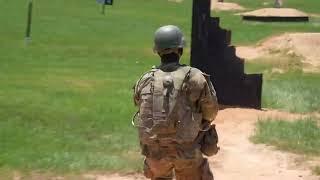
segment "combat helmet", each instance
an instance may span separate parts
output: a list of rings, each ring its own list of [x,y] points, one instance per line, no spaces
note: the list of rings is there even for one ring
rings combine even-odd
[[[175,52],[177,49],[182,48],[185,46],[185,39],[183,34],[179,27],[172,25],[165,25],[167,26],[163,26],[156,30],[154,37],[154,52],[156,52],[160,54],[167,54],[173,52]]]

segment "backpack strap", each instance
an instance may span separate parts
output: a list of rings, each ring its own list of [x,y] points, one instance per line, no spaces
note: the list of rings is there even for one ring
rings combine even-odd
[[[164,101],[163,91],[164,91],[163,83],[163,79],[162,79],[165,74],[163,71],[159,70],[154,73],[154,79],[153,96],[153,119],[156,120],[165,118],[164,113],[163,105]]]
[[[143,74],[139,79],[135,85],[133,89],[134,89],[134,94],[140,94],[142,89],[147,86],[150,80],[150,78],[153,78],[155,73],[156,72],[160,69],[153,67],[152,68],[152,69]],[[132,116],[131,122],[134,127],[142,127],[137,124],[139,123],[136,123],[138,117],[140,113],[140,108],[139,108],[136,113]]]
[[[154,68],[143,75],[139,80],[137,84],[140,87],[134,90],[138,93],[140,93],[140,90],[144,88],[148,83],[148,82],[144,80],[144,78],[147,74],[151,74],[147,76],[154,78],[153,91],[153,103],[152,107],[153,111],[153,119],[156,120],[160,119],[165,118],[176,111],[176,103],[175,98],[174,102],[170,103],[171,108],[172,106],[170,113],[169,111],[167,115],[163,112],[165,112],[164,106],[164,97],[165,99],[164,92],[163,80],[162,78],[167,74],[160,69]],[[176,71],[182,71],[183,75],[184,73],[184,78],[180,85],[180,82],[177,96],[180,96],[183,91],[183,87],[186,82],[190,79],[190,75],[192,68],[188,66],[183,66]],[[136,127],[138,127],[138,126],[135,121],[139,114],[139,111],[137,111],[132,118],[132,125]]]
[[[154,68],[152,68],[152,69],[142,75],[137,82],[134,88],[134,93],[138,93],[138,95],[141,91],[141,89],[143,89],[147,84],[148,86],[148,78],[153,77],[155,72],[159,70],[160,69]]]
[[[183,81],[179,90],[181,91],[183,87],[184,84],[190,79],[190,75],[191,73],[192,67],[186,67],[188,66],[184,67],[185,71],[188,71],[185,73],[185,77]]]
[[[168,118],[172,114],[176,113],[177,109],[177,101],[179,97],[183,93],[184,89],[183,89],[185,84],[189,81],[192,68],[187,66],[185,66],[181,68],[181,72],[182,70],[184,74],[184,78],[181,83],[180,81],[181,84],[179,84],[178,94],[175,96],[178,97],[170,102],[170,107],[172,107],[170,112],[169,111]]]

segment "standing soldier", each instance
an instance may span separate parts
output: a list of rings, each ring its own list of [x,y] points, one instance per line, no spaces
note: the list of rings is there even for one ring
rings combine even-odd
[[[275,0],[274,7],[277,8],[281,8],[283,3],[282,4],[282,0]]]
[[[142,153],[146,157],[144,163],[144,175],[153,180],[168,180],[173,179],[174,173],[177,180],[212,180],[214,179],[207,160],[202,154],[211,155],[218,153],[217,141],[218,139],[214,125],[210,125],[217,115],[218,107],[216,93],[208,75],[195,68],[188,66],[179,64],[180,57],[182,56],[185,43],[183,35],[181,31],[178,27],[171,25],[167,25],[159,28],[155,33],[154,46],[154,51],[161,57],[161,64],[147,72],[138,80],[134,88],[134,104],[140,108],[133,119],[133,124],[138,127],[139,137]]]

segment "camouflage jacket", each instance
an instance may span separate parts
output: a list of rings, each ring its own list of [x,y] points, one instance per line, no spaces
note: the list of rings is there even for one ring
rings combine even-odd
[[[198,113],[201,113],[204,120],[210,121],[210,122],[214,120],[217,114],[218,110],[218,104],[215,90],[210,80],[210,76],[206,74],[201,72],[199,69],[195,68],[191,68],[190,75],[190,77],[188,81],[189,87],[188,85],[187,93],[189,98],[188,101],[192,103]],[[133,97],[135,106],[139,106],[141,98],[141,96],[139,93],[139,89],[142,84],[143,80],[147,78],[151,75],[151,71],[148,71],[137,81],[133,89],[134,89],[134,93]],[[160,69],[164,71],[168,70],[172,70],[172,68],[166,69],[164,69],[160,67]],[[178,65],[180,69],[183,65],[178,64]]]

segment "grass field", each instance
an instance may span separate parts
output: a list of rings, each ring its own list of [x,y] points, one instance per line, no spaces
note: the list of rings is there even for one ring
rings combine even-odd
[[[296,121],[292,122],[284,121],[280,119],[271,119],[258,121],[257,125],[256,134],[252,138],[253,142],[258,143],[263,143],[273,145],[283,150],[287,150],[292,152],[311,155],[315,155],[320,156],[320,139],[319,141],[320,134],[319,119],[313,118],[311,117],[306,119],[300,119]]]
[[[306,23],[303,22],[299,23],[284,23],[274,22],[270,23],[256,22],[251,22],[243,21],[241,16],[233,14],[236,12],[226,12],[221,11],[217,12],[212,12],[212,16],[217,16],[221,18],[221,27],[232,30],[232,43],[235,45],[247,45],[251,44],[256,43],[270,36],[274,35],[278,35],[287,32],[319,32],[320,24],[320,17],[315,17],[310,19],[310,22]],[[320,5],[320,1],[316,4]]]
[[[264,77],[262,99],[262,106],[266,108],[280,109],[286,111],[300,113],[316,112],[320,112],[320,96],[315,95],[320,93],[320,77],[319,73],[303,73],[301,66],[298,61],[294,61],[293,58],[288,65],[286,62],[278,63],[280,62],[275,63],[265,62],[261,60],[254,61],[246,64],[246,71],[250,73],[255,73],[264,72]],[[280,68],[286,73],[276,73],[272,72],[273,68]]]
[[[274,146],[279,149],[295,153],[300,154],[306,155],[310,157],[315,156],[319,157],[320,153],[320,139],[319,141],[320,133],[320,129],[319,122],[320,124],[320,119],[313,117],[308,117],[310,118],[299,119],[293,122],[289,122],[284,120],[278,119],[271,119],[261,120],[257,122],[255,134],[250,139],[255,143],[262,143]],[[313,174],[320,175],[320,166],[315,166],[312,170]]]
[[[313,169],[313,173],[317,175],[320,175],[320,166],[318,166]]]
[[[178,24],[185,32],[188,43],[190,40],[191,0],[186,0],[182,3],[171,3],[164,0],[115,0],[115,7],[107,7],[106,16],[100,15],[100,6],[93,1],[79,0],[35,1],[32,37],[32,43],[26,46],[23,39],[26,22],[26,2],[4,0],[0,0],[0,4],[3,8],[0,14],[0,63],[0,173],[18,169],[27,171],[34,170],[67,171],[108,170],[120,170],[129,171],[136,170],[141,168],[137,138],[135,129],[130,126],[130,118],[135,110],[131,101],[131,88],[138,77],[153,65],[158,63],[158,58],[151,52],[153,31],[162,24]],[[288,31],[317,31],[320,26],[316,19],[308,24],[281,24],[275,23],[269,26],[261,23],[245,23],[231,13],[218,13],[222,18],[222,25],[233,30],[234,44],[243,44],[254,43],[270,35]],[[291,110],[292,101],[282,100],[278,98],[291,93],[291,78],[297,77],[292,75],[284,75],[277,78],[266,79],[264,88],[265,106]],[[311,75],[311,84],[305,83],[308,88],[301,98],[308,97],[313,93],[319,93],[318,75]],[[319,101],[316,99],[305,102],[307,111],[315,111]],[[305,9],[319,7],[320,2],[313,0],[298,7]],[[292,86],[299,87],[310,76],[305,74],[299,82],[293,81]],[[283,83],[290,83],[282,92],[275,88]],[[182,62],[189,62],[187,52]],[[300,95],[300,91],[292,92]]]

